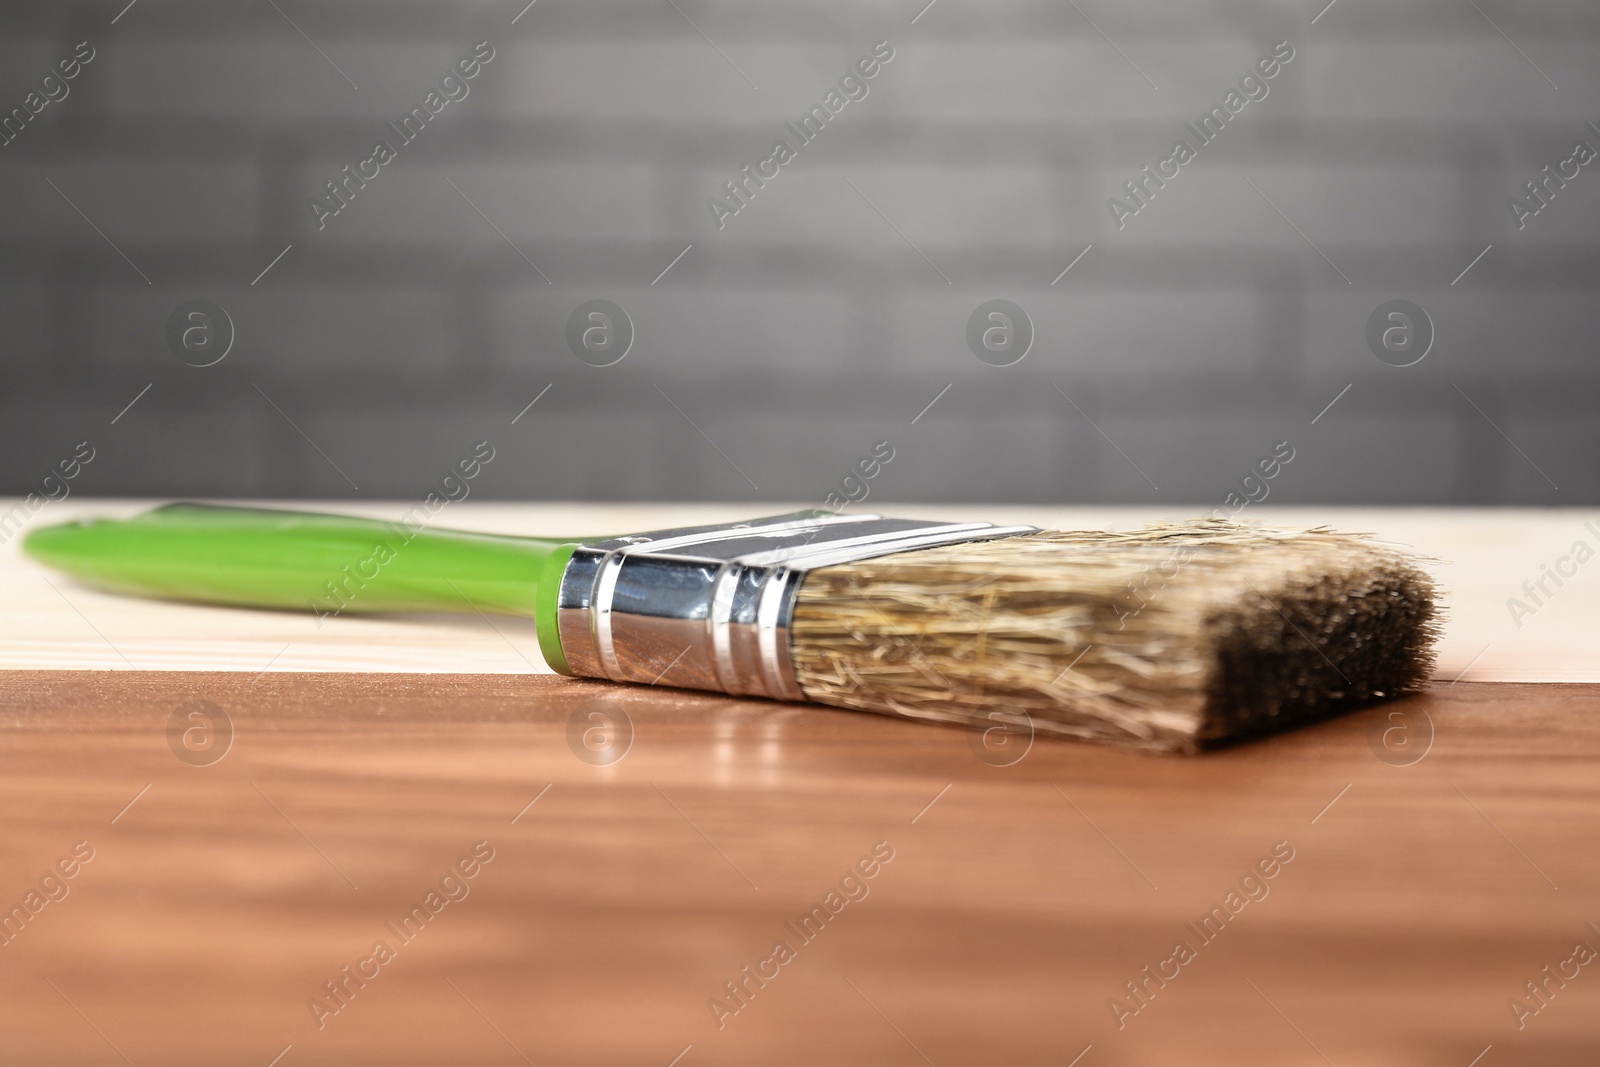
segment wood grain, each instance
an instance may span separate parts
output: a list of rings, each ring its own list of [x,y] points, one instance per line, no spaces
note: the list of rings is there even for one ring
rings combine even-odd
[[[14,671],[0,676],[0,908],[19,901],[80,841],[95,853],[0,949],[0,1060],[34,1064],[351,1064],[679,1064],[1051,1064],[1106,1065],[1467,1065],[1491,1044],[1480,1066],[1593,1064],[1600,1044],[1600,965],[1585,967],[1519,1030],[1506,1002],[1600,924],[1600,690],[1578,685],[1461,684],[1299,732],[1197,758],[1144,756],[1040,738],[1010,767],[971,732],[846,712],[534,676]],[[388,928],[483,840],[495,854],[408,944]],[[788,928],[881,841],[894,853],[809,944]],[[1208,945],[1188,929],[1282,841],[1294,854]],[[1119,1030],[1107,1002],[1182,938],[1196,955]],[[307,1002],[382,939],[395,955],[319,1029]],[[781,940],[795,955],[719,1029],[707,1002]],[[232,722],[232,747],[178,758],[168,729],[206,700]],[[633,724],[631,748],[609,765],[579,759],[568,725],[597,726],[590,712]]]

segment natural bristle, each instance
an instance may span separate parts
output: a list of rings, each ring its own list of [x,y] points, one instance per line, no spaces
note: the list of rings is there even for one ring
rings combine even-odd
[[[1431,674],[1437,623],[1434,583],[1413,557],[1361,535],[1270,529],[1212,519],[1119,533],[1057,531],[904,553],[815,571],[807,577],[796,602],[791,639],[796,678],[809,700],[841,707],[959,723],[1025,722],[1037,730],[1144,748],[1190,752],[1238,736],[1285,728],[1417,689]]]

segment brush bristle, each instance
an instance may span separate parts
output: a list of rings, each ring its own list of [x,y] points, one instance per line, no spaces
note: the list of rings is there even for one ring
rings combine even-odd
[[[1417,689],[1431,674],[1438,625],[1433,582],[1415,558],[1364,535],[1272,529],[1215,520],[1197,520],[1122,533],[1057,531],[904,553],[815,571],[804,581],[795,607],[791,642],[797,682],[810,700],[833,706],[988,727],[1010,721],[1045,732],[1156,750],[1193,752],[1222,741],[1304,723]]]

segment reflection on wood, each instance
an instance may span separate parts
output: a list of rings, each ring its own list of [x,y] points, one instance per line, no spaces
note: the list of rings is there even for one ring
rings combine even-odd
[[[1494,1065],[1592,1063],[1600,982],[1584,969],[1519,1028],[1508,1004],[1599,923],[1600,694],[1588,687],[1463,684],[1295,733],[1197,758],[1143,756],[1039,737],[1034,742],[840,711],[535,676],[10,673],[0,696],[0,919],[0,1023],[9,1062],[219,1064],[295,1064],[578,1063],[700,1064],[1069,1064],[1131,1064],[1466,1064],[1490,1043]]]

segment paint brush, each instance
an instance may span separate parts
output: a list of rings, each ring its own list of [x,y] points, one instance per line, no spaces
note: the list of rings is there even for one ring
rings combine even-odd
[[[1283,729],[1417,690],[1430,676],[1438,627],[1434,585],[1416,558],[1369,537],[1326,530],[1280,530],[1207,519],[1124,532],[1073,532],[818,512],[596,539],[527,538],[289,511],[174,504],[124,520],[86,520],[35,530],[24,542],[28,555],[92,584],[123,593],[241,606],[311,611],[321,620],[344,613],[445,611],[532,617],[545,660],[561,674],[816,703],[927,720],[1025,729],[1154,750],[1193,752],[1231,739]]]

